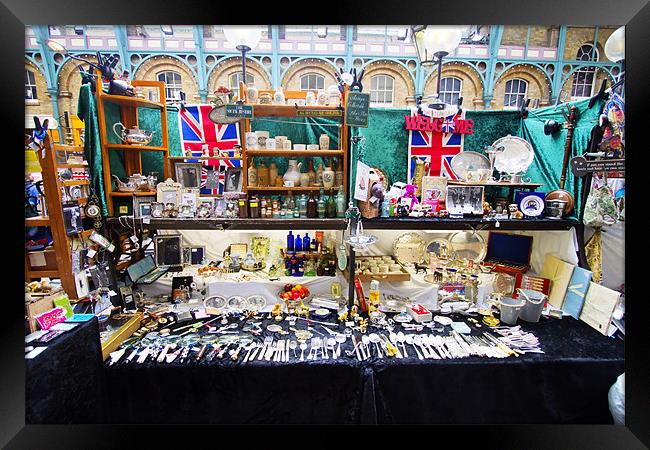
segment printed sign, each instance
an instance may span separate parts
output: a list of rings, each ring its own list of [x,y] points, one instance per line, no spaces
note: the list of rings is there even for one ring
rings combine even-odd
[[[345,121],[347,126],[362,127],[368,127],[368,115],[370,100],[369,94],[357,92],[349,92],[347,96],[347,101]]]
[[[237,104],[227,104],[225,108],[226,117],[232,117],[249,118],[249,119],[253,118],[253,107],[249,105]]]
[[[604,171],[608,172],[612,171],[623,172],[625,171],[625,160],[623,159],[600,160],[596,161],[587,161],[583,156],[577,156],[571,159],[571,170],[574,176],[581,177],[591,172],[599,172]]]
[[[298,109],[296,112],[296,116],[301,117],[339,117],[342,115],[341,110],[337,109],[326,109],[328,110],[322,109]]]

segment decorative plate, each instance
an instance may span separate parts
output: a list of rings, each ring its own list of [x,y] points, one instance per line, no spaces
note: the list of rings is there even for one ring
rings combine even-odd
[[[490,169],[490,162],[488,158],[481,153],[470,151],[462,151],[453,157],[450,164],[452,169],[457,176],[463,180],[466,180],[468,171],[475,171],[481,169]]]
[[[531,194],[523,196],[520,200],[518,205],[520,210],[525,216],[532,217],[541,217],[544,211],[545,207],[544,198],[544,194],[536,193],[531,193]]]
[[[500,172],[511,174],[524,173],[532,163],[534,158],[534,150],[530,143],[524,139],[516,136],[506,135],[508,136],[496,140],[491,147],[498,149],[503,146],[503,150],[497,152],[495,156],[494,168]]]
[[[237,312],[241,312],[248,307],[248,303],[245,297],[239,296],[232,296],[228,298],[227,304],[229,310]]]
[[[250,308],[258,311],[265,307],[267,303],[266,299],[263,295],[255,294],[255,295],[248,296],[246,300]]]
[[[451,254],[451,247],[450,243],[447,239],[441,238],[437,238],[430,241],[426,246],[426,253],[435,255],[436,258],[443,259],[447,259]]]
[[[452,253],[456,259],[465,259],[472,260],[477,263],[481,262],[485,257],[487,250],[483,237],[478,233],[471,231],[463,231],[453,234],[449,241],[452,249]]]
[[[206,313],[211,314],[218,314],[227,306],[227,301],[225,297],[218,295],[214,295],[216,296],[211,296],[205,299],[203,303],[206,310]]]
[[[421,263],[424,259],[426,251],[426,245],[424,240],[418,233],[412,232],[401,234],[394,242],[393,247],[393,255],[398,263],[411,266],[417,263]]]

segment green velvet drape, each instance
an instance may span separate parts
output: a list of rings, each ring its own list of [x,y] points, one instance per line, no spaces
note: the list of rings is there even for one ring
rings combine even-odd
[[[567,107],[574,105],[578,108],[578,117],[574,131],[571,157],[579,155],[586,151],[591,134],[592,128],[596,125],[603,100],[596,102],[592,108],[588,108],[589,99],[587,99],[556,107],[551,106],[534,110],[529,114],[528,119],[523,119],[519,135],[530,142],[535,150],[535,158],[527,173],[535,182],[544,183],[540,190],[547,192],[558,189],[561,174],[567,130],[563,129],[552,136],[545,135],[543,131],[544,121],[548,119],[555,120],[560,123],[564,123],[565,119],[562,110],[568,113]],[[581,197],[582,179],[574,177],[568,166],[566,180],[564,188],[574,196],[576,206],[571,214],[573,218],[579,217],[582,206],[579,201]]]

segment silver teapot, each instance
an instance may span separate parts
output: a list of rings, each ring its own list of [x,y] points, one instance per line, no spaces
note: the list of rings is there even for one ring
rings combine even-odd
[[[128,192],[143,191],[147,192],[152,191],[156,189],[155,184],[151,176],[145,176],[137,173],[128,177],[127,183],[121,181],[117,176],[113,175],[111,176],[115,179],[117,187],[117,191],[122,192]]]
[[[134,145],[147,145],[151,141],[154,131],[150,131],[142,130],[136,127],[127,128],[120,122],[118,122],[113,125],[113,130],[116,136],[122,141],[127,144]],[[122,129],[118,133],[118,128]]]

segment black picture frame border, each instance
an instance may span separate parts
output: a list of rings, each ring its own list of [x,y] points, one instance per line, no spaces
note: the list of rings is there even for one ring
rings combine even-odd
[[[570,24],[575,25],[618,24],[627,26],[626,130],[628,147],[643,150],[642,132],[647,114],[646,98],[650,98],[647,81],[650,77],[650,49],[642,43],[650,41],[650,6],[646,0],[613,1],[609,0],[589,0],[569,2],[562,0],[514,2],[506,0],[474,0],[428,3],[409,0],[394,1],[367,1],[323,5],[313,19],[330,23],[431,23]],[[24,24],[51,23],[125,24],[131,22],[190,24],[197,23],[242,23],[242,17],[248,22],[271,23],[305,23],[305,4],[286,1],[252,14],[242,14],[242,5],[210,2],[202,0],[186,0],[175,9],[162,3],[148,1],[130,2],[128,6],[103,3],[101,14],[96,3],[71,0],[43,3],[21,0],[3,0],[0,9],[1,21],[0,40],[3,44],[3,69],[1,73],[3,93],[3,129],[14,144],[6,143],[8,147],[19,148],[23,139],[22,127],[24,60]],[[456,437],[456,443],[505,448],[643,448],[650,443],[648,379],[649,375],[647,357],[648,328],[645,323],[648,316],[647,301],[632,301],[636,294],[643,294],[645,272],[627,258],[626,276],[627,310],[626,369],[626,426],[523,425],[468,427],[442,427],[432,430],[438,439],[450,434]],[[2,371],[4,383],[0,384],[0,444],[9,448],[41,448],[45,441],[49,448],[127,447],[146,444],[149,449],[157,440],[166,443],[172,427],[87,425],[67,426],[24,426],[24,358],[21,344],[24,335],[22,306],[19,301],[7,302],[6,324],[2,329]],[[637,214],[634,200],[637,196],[635,175],[643,177],[639,167],[645,167],[642,151],[629,151],[626,177],[627,193],[626,227],[643,234],[643,219]],[[202,427],[180,427],[172,433],[184,437],[186,445],[194,437],[213,439],[216,431]],[[10,237],[5,256],[6,266],[15,267],[22,250]],[[267,434],[247,433],[245,442],[249,447],[256,439],[268,443]],[[11,226],[23,227],[22,218],[16,213],[14,222],[7,218],[5,232],[12,233]],[[20,186],[20,170],[14,170],[8,177],[7,185]],[[19,207],[20,195],[7,195],[7,208]],[[9,282],[14,297],[21,296],[20,283]],[[18,151],[9,156],[18,168],[23,163]],[[370,443],[372,434],[363,433],[366,444]],[[625,244],[628,256],[633,252],[627,239]],[[431,436],[429,430],[411,434]]]

